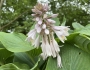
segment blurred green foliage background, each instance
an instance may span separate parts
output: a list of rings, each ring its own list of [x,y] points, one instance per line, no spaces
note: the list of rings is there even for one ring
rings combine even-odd
[[[16,32],[20,32],[24,34],[28,34],[27,33],[30,29],[30,27],[35,23],[32,20],[32,15],[31,17],[32,12],[31,10],[33,7],[37,2],[37,0],[0,0],[0,31],[8,32],[12,32],[12,31]],[[49,4],[50,4],[52,13],[59,13],[59,16],[58,17],[61,23],[63,21],[63,17],[65,17],[67,21],[66,25],[71,26],[72,22],[76,22],[76,21],[82,24],[83,25],[89,24],[90,22],[90,0],[48,0]]]

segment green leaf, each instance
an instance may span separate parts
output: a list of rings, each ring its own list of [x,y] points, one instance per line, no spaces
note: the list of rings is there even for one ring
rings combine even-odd
[[[6,49],[12,52],[23,52],[28,51],[34,49],[27,41],[24,40],[26,39],[25,35],[24,35],[20,33],[16,34],[18,33],[8,33],[0,32],[0,40],[2,44],[3,44]]]
[[[75,28],[74,33],[84,34],[85,35],[89,35],[90,37],[90,24],[86,25],[85,27],[76,22],[72,24],[74,28]]]
[[[34,22],[30,29],[31,30],[35,28],[35,24]]]
[[[31,57],[35,57],[41,54],[42,51],[41,48],[36,49],[38,48],[36,48],[30,51],[27,51],[27,54]]]
[[[90,29],[90,24],[88,24],[84,27]]]
[[[26,64],[21,63],[17,62],[14,62],[16,63],[12,63],[14,64],[19,68],[24,70],[27,69],[29,70],[31,68]]]
[[[85,27],[79,23],[75,22],[73,22],[72,25],[74,29],[81,29]]]
[[[3,44],[0,42],[0,48],[4,48]]]
[[[61,26],[65,26],[66,22],[66,20],[65,16],[63,17],[63,21],[61,25]]]
[[[0,48],[0,65],[6,64],[5,63],[6,61],[5,60],[13,54],[13,53],[3,48]]]
[[[12,53],[12,55],[8,57],[5,61],[5,64],[10,63],[14,62],[13,61],[14,55]]]
[[[67,38],[66,42],[70,44],[75,44],[75,46],[89,53],[90,53],[90,37],[88,37],[88,36],[77,33],[73,33],[71,34],[67,37]]]
[[[90,38],[84,35],[77,35],[74,39],[74,41],[77,47],[82,49],[83,50],[89,53],[90,53]]]
[[[61,50],[60,54],[62,62],[63,67],[62,68],[58,68],[57,66],[57,62],[55,58],[49,58],[48,62],[47,63],[46,69],[44,70],[90,70],[90,54],[87,53],[78,48],[73,45],[64,44],[66,45],[62,47]]]
[[[56,21],[55,25],[59,26],[60,24],[59,18],[54,18],[52,19]]]
[[[74,32],[76,33],[81,33],[79,34],[89,35],[90,37],[90,28],[85,28],[81,29],[77,31]]]
[[[66,42],[71,43],[69,44],[74,44],[74,38],[80,33],[71,33],[67,38]]]
[[[84,29],[77,30],[76,29],[74,33],[78,33],[90,36],[90,29],[88,28],[82,28]]]
[[[26,53],[22,52],[18,53],[15,53],[14,62],[18,62],[23,63],[28,65],[32,70],[37,68],[38,64],[40,60],[40,58],[36,58],[38,59],[36,60],[31,56]],[[33,55],[34,55],[34,54],[33,53]]]
[[[29,54],[27,54],[23,52],[18,52],[20,53],[14,53],[15,57],[14,58],[14,62],[17,62],[24,63],[30,66],[31,69],[33,67],[35,62],[34,61],[31,56],[30,58],[28,55]]]
[[[34,66],[34,67],[29,70],[35,70],[39,64],[40,60],[40,57],[37,62]]]
[[[16,64],[16,65],[12,63],[7,64],[3,65],[0,67],[0,70],[29,70],[29,67],[25,64]]]
[[[71,34],[67,37],[67,38],[66,42],[70,44],[75,44],[75,46],[89,53],[90,53],[90,37],[87,36],[82,34],[77,33],[73,33]]]
[[[29,57],[33,59],[36,64],[37,61],[38,63],[38,61],[40,57],[41,56],[39,56],[42,52],[41,48],[36,49],[38,48],[36,48],[30,51],[25,52],[29,55]],[[42,66],[45,61],[44,62],[42,58],[39,63],[38,67],[41,67],[42,69]],[[37,64],[33,65],[35,66]]]

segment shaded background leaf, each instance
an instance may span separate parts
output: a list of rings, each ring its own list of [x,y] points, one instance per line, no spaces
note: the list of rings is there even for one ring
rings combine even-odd
[[[11,56],[13,55],[13,53],[9,51],[4,48],[0,48],[0,65],[1,65],[5,64],[7,59]]]

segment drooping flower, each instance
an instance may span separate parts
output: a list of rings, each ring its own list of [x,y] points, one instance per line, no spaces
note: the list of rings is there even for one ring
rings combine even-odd
[[[40,39],[40,35],[38,35],[38,36],[33,44],[35,48],[37,47],[38,48],[39,47]]]
[[[62,67],[61,61],[61,58],[59,54],[57,54],[57,59],[58,67],[62,68],[60,67]]]
[[[41,57],[42,55],[43,60],[47,59],[47,57],[52,56],[53,58],[57,57],[57,65],[60,67],[62,67],[61,58],[59,54],[60,50],[60,47],[54,38],[54,32],[60,40],[60,41],[64,43],[65,39],[66,41],[66,36],[70,35],[69,34],[68,32],[69,28],[66,26],[55,26],[55,23],[57,23],[53,20],[51,19],[56,17],[59,15],[57,14],[47,15],[49,14],[45,13],[49,11],[49,7],[48,4],[44,4],[38,3],[36,4],[38,5],[34,6],[34,10],[33,8],[32,11],[34,14],[30,14],[35,18],[33,19],[36,23],[35,26],[36,27],[27,34],[29,36],[25,39],[29,41],[30,41],[35,48],[38,48],[40,46],[42,50]],[[41,45],[39,44],[41,41]]]
[[[31,42],[32,44],[35,40],[36,36],[36,30],[35,29],[31,30],[27,35],[29,36],[26,38],[26,40]]]

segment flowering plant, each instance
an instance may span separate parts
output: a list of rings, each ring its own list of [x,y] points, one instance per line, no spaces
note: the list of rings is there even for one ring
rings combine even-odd
[[[55,26],[55,21],[51,19],[56,17],[59,15],[57,14],[48,15],[47,12],[49,11],[49,7],[48,4],[44,4],[44,5],[40,3],[39,2],[36,6],[35,5],[33,10],[32,8],[32,12],[33,12],[35,13],[31,15],[35,18],[33,20],[36,22],[35,27],[34,29],[30,30],[31,31],[27,34],[28,36],[26,40],[30,41],[31,43],[32,41],[32,45],[36,48],[38,48],[41,40],[41,46],[40,44],[42,51],[41,56],[43,57],[43,61],[44,60],[48,58],[46,57],[53,56],[53,58],[57,57],[57,63],[59,67],[62,67],[61,58],[59,54],[60,50],[59,46],[55,39],[54,38],[54,33],[56,33],[56,34],[60,40],[60,41],[64,43],[64,40],[66,40],[66,36],[70,35],[69,34],[68,32],[69,28],[65,26]],[[38,35],[36,39],[36,37],[37,33]]]
[[[80,23],[75,22],[71,23],[73,22],[69,19],[75,18],[74,19],[73,21],[76,21],[78,18],[75,16],[80,16],[80,14],[76,15],[76,13],[80,13],[84,11],[84,15],[87,15],[88,13],[86,14],[84,10],[80,10],[80,6],[82,6],[82,9],[84,5],[81,4],[83,3],[77,3],[77,1],[68,1],[66,0],[63,4],[60,0],[60,6],[59,5],[59,0],[50,0],[50,3],[46,4],[42,3],[38,3],[33,7],[31,4],[32,3],[35,4],[33,1],[33,0],[22,0],[16,0],[16,5],[11,5],[15,3],[13,0],[9,1],[10,0],[1,0],[0,5],[1,6],[3,6],[2,9],[0,17],[1,17],[0,22],[1,22],[0,27],[1,32],[0,33],[0,70],[90,70],[90,26],[89,21],[81,19],[79,19],[80,21]],[[54,9],[53,4],[57,4],[54,6],[58,7],[55,9],[58,14],[52,14],[55,13]],[[87,7],[90,5],[85,3],[85,7]],[[65,7],[66,7],[70,4],[70,8],[64,8]],[[79,6],[79,11],[80,12],[76,11],[78,7],[76,6]],[[83,24],[85,21],[85,24],[83,25],[81,25],[81,21]],[[64,18],[62,17],[64,12]],[[83,26],[86,24],[87,22],[87,26]],[[11,13],[8,12],[10,9]],[[67,12],[69,16],[66,15]],[[11,18],[13,19],[11,22],[9,22],[12,19]],[[51,5],[51,9],[50,11],[50,7]],[[71,5],[72,6],[74,7],[71,8]],[[62,7],[63,9],[59,9]],[[8,15],[10,14],[14,14],[12,15]],[[20,6],[20,8],[19,9],[18,7]],[[89,9],[88,7],[87,12]],[[17,7],[18,8],[18,9],[15,8]],[[87,16],[83,17],[86,18],[86,17]],[[8,22],[8,24],[5,23]],[[27,2],[32,2],[30,3]],[[27,8],[28,10],[25,9]],[[71,11],[74,10],[73,12]],[[74,16],[71,15],[73,14]],[[17,17],[15,16],[18,15]],[[9,19],[8,16],[10,17]],[[34,21],[34,25],[33,23]]]

